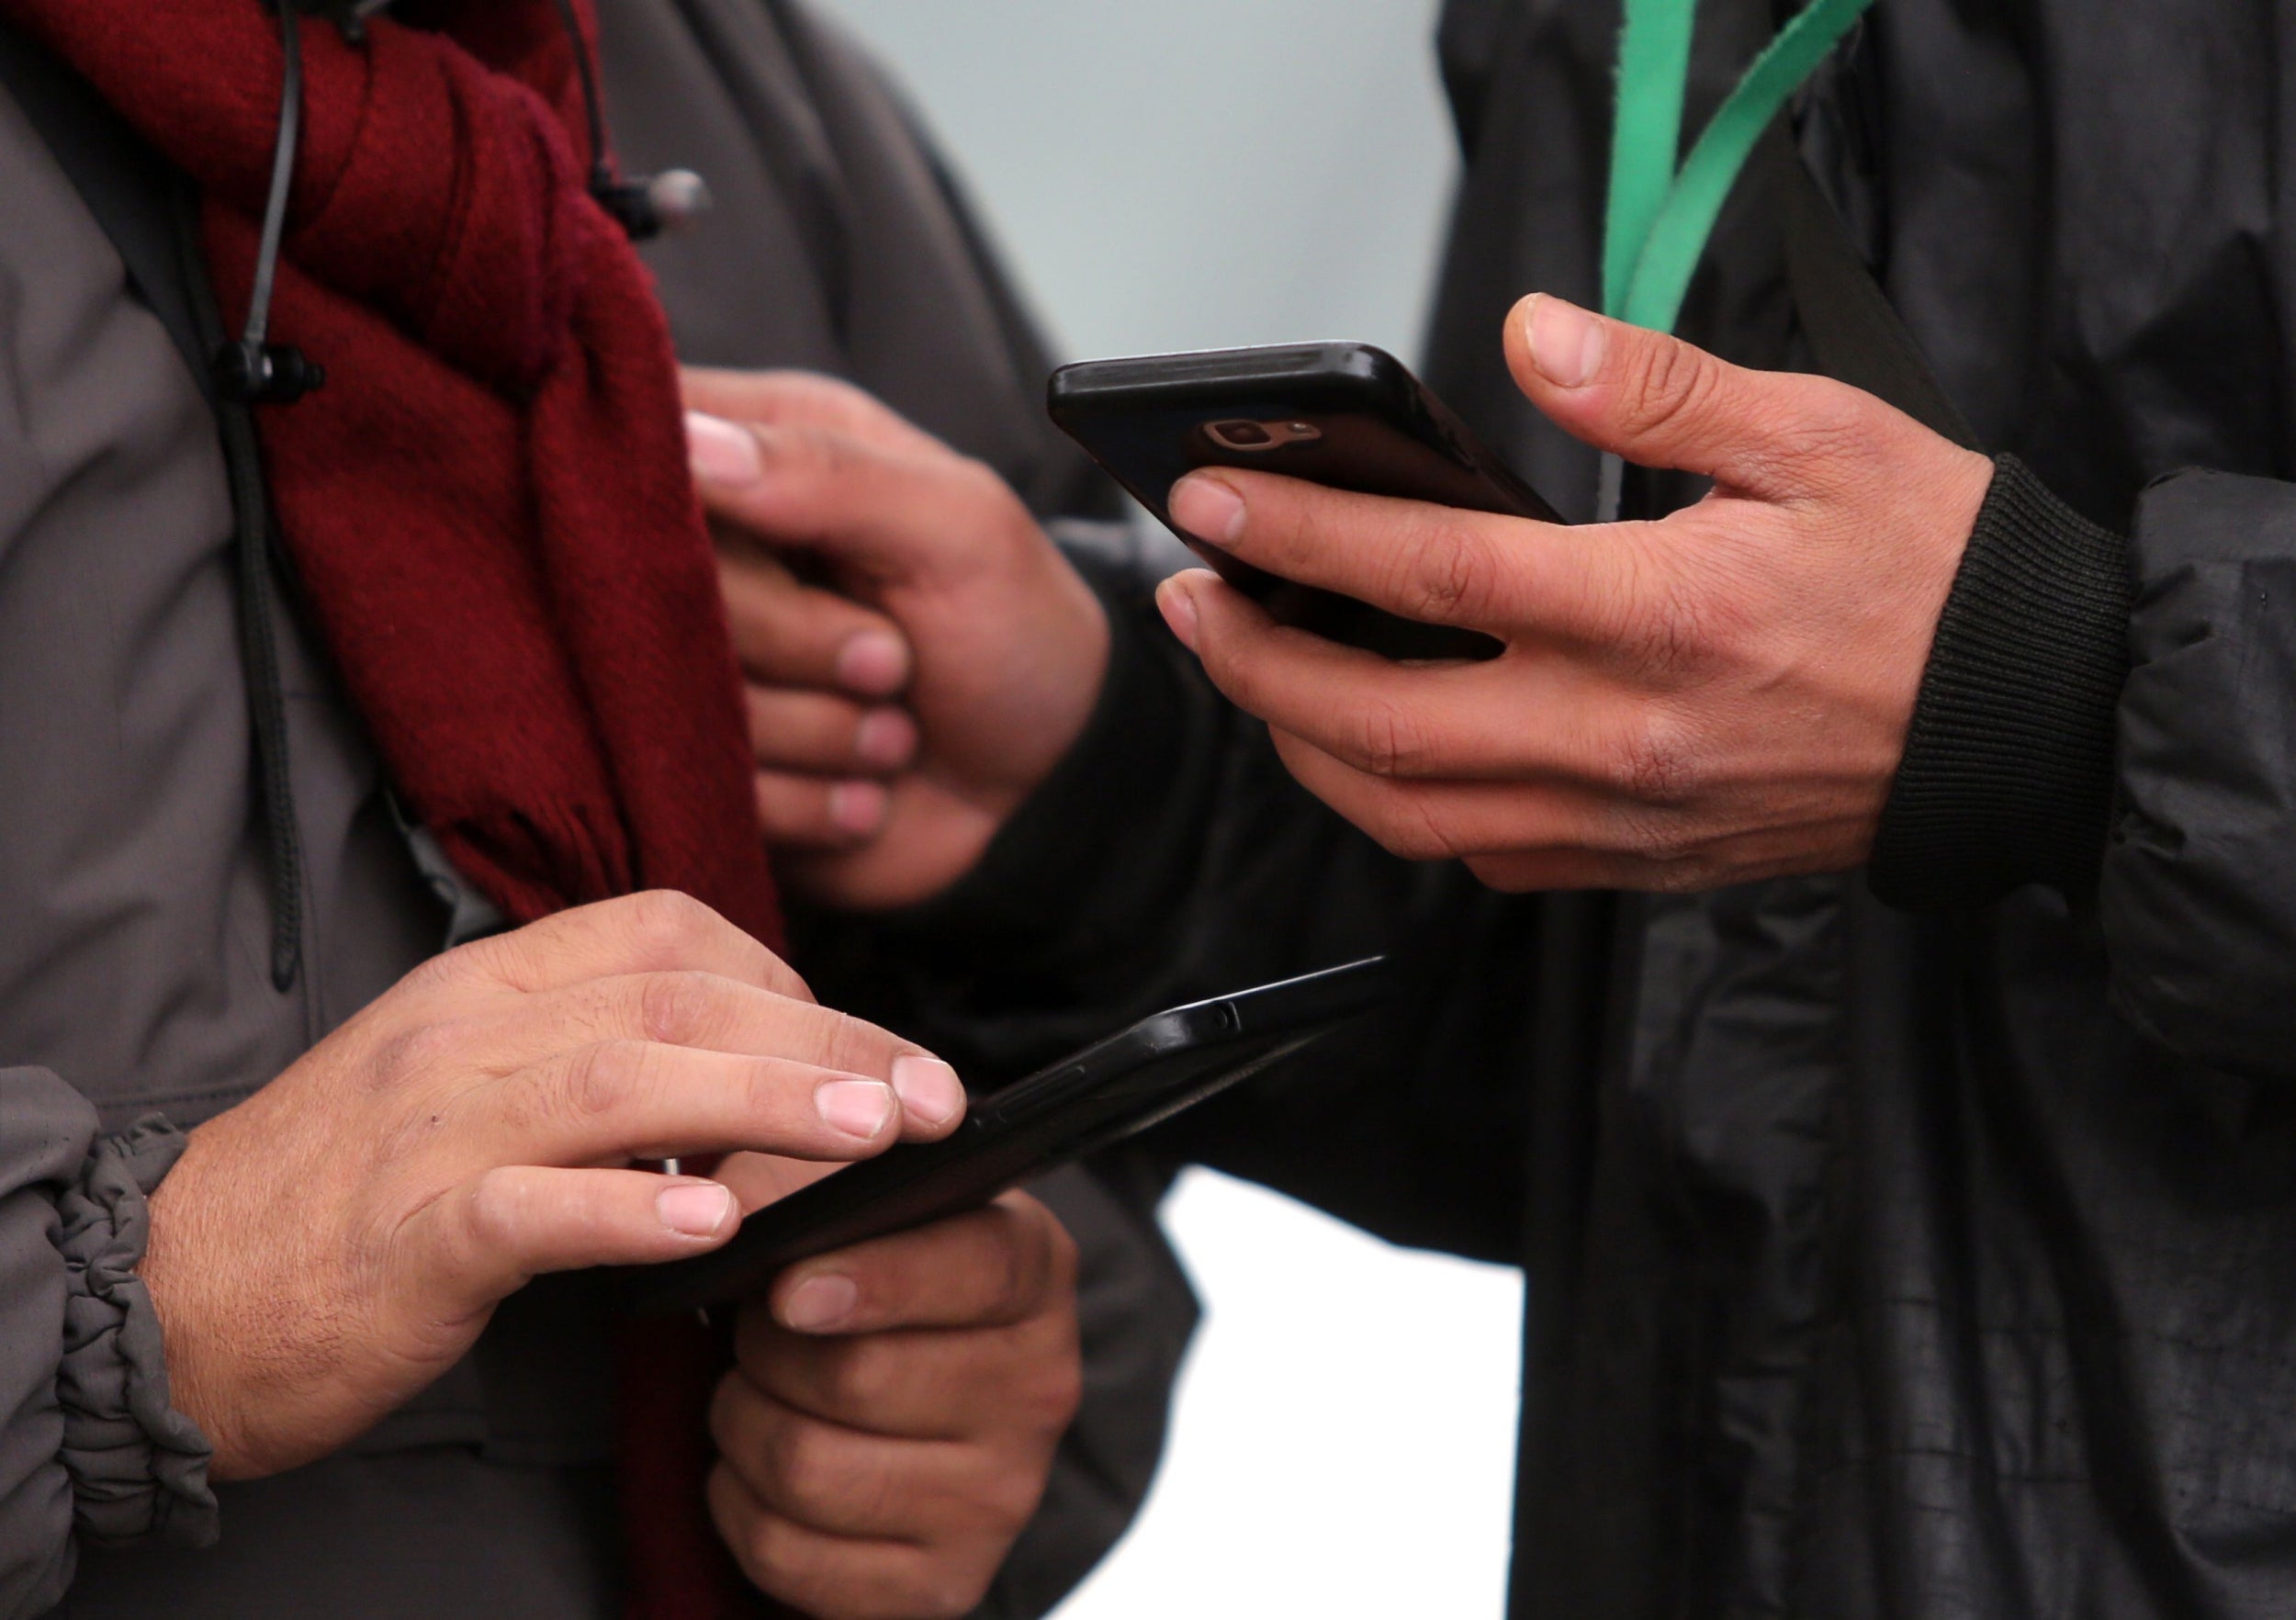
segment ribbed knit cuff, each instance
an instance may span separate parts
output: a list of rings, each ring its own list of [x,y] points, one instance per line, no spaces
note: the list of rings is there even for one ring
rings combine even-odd
[[[145,1254],[149,1220],[146,1199],[183,1152],[185,1137],[159,1116],[148,1116],[126,1133],[96,1142],[77,1183],[58,1198],[59,1243],[69,1275],[64,1350],[56,1386],[63,1415],[62,1459],[74,1486],[76,1530],[91,1540],[115,1544],[150,1539],[178,1547],[209,1546],[218,1535],[218,1504],[208,1481],[208,1442],[191,1422],[171,1408],[160,1322],[136,1267]]]
[[[2116,710],[2129,668],[2127,640],[2133,590],[2125,540],[2089,522],[2057,501],[2020,461],[2003,456],[1945,606],[1909,729],[1906,753],[1883,815],[1868,873],[1873,890],[1886,905],[1923,912],[1973,909],[2031,883],[2045,883],[2077,899],[2094,890],[2105,846],[2113,792]]]

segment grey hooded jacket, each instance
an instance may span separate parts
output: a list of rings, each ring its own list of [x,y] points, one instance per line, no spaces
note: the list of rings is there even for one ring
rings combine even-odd
[[[231,514],[212,413],[85,205],[19,107],[0,93],[0,763],[8,805],[0,822],[0,1615],[365,1615],[608,1616],[617,1610],[605,1311],[583,1278],[549,1279],[510,1302],[467,1361],[340,1457],[281,1478],[207,1491],[197,1434],[168,1412],[158,1339],[132,1277],[146,1191],[170,1155],[136,1120],[153,1109],[185,1128],[245,1097],[446,940],[451,905],[410,859],[374,759],[300,624],[280,612],[298,824],[306,855],[306,973],[282,996],[268,978],[269,913],[231,590]],[[607,93],[629,166],[705,171],[721,205],[697,230],[653,250],[682,353],[702,363],[802,366],[852,377],[1004,472],[1048,514],[1090,511],[1097,499],[1034,410],[1040,350],[922,140],[871,64],[797,6],[741,0],[602,0]],[[1154,1188],[1074,1172],[1043,1188],[1081,1241],[1090,1387],[1041,1514],[1006,1569],[987,1613],[1041,1614],[1113,1542],[1145,1489],[1193,1303],[1149,1213]]]

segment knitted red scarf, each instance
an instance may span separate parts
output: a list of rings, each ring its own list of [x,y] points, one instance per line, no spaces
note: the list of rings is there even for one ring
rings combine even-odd
[[[272,319],[273,334],[327,367],[327,386],[298,404],[256,412],[278,523],[318,626],[404,801],[472,880],[519,920],[648,886],[685,890],[776,945],[781,925],[752,804],[737,675],[710,547],[686,467],[674,366],[663,315],[624,234],[586,194],[588,159],[573,51],[549,0],[409,0],[356,48],[317,21],[304,26],[307,120]],[[77,67],[203,194],[205,245],[227,322],[246,308],[279,109],[282,64],[276,16],[259,0],[0,0],[0,10]],[[623,1404],[634,1617],[719,1620],[752,1604],[708,1527],[700,1489],[710,1454],[701,1420],[713,1370],[694,1346],[650,1334],[636,1346]]]

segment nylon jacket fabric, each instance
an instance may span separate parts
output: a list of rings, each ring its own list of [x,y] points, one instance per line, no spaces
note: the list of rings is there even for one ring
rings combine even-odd
[[[2117,809],[2096,894],[2027,886],[1986,910],[1919,919],[1879,906],[1856,875],[1780,881],[1694,898],[1508,899],[1445,867],[1406,869],[1371,849],[1285,781],[1259,729],[1225,711],[1124,584],[1135,625],[1089,754],[1120,731],[1164,760],[1164,793],[1126,798],[1065,775],[1023,817],[1097,828],[1063,872],[1021,868],[1001,847],[969,888],[873,946],[953,1021],[1020,1023],[1096,995],[1127,1007],[1392,947],[1420,988],[1384,1029],[1177,1123],[1165,1150],[1269,1181],[1397,1240],[1527,1263],[1529,1364],[1513,1612],[1543,1620],[2278,1617],[2296,1603],[2296,1062],[2289,996],[2296,880],[2289,866],[2291,493],[2287,302],[2296,285],[2285,189],[2290,37],[2259,0],[1886,0],[1797,110],[1804,149],[1956,401],[1992,450],[2017,454],[2066,502],[2129,541],[2131,673],[2116,710]],[[1469,157],[1434,330],[1429,380],[1567,512],[1592,512],[1595,458],[1535,418],[1504,374],[1499,331],[1513,300],[1535,288],[1593,299],[1618,10],[1581,0],[1453,0],[1439,41]],[[1777,232],[1757,173],[1727,208],[1684,313],[1683,335],[1748,366],[1801,361]],[[1780,19],[1764,3],[1702,6],[1688,127],[1694,131]],[[952,943],[987,918],[1041,975],[1027,1004],[965,982]],[[1636,498],[1656,506],[1696,495],[1685,479],[1638,478]]]

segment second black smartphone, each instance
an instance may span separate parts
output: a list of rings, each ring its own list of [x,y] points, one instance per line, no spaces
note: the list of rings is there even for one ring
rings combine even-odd
[[[1371,344],[1329,342],[1092,361],[1065,366],[1052,376],[1048,400],[1051,416],[1111,476],[1232,584],[1261,602],[1281,621],[1399,659],[1479,658],[1496,655],[1498,643],[1474,631],[1408,621],[1334,593],[1289,582],[1195,541],[1172,523],[1165,500],[1173,485],[1191,471],[1213,466],[1266,470],[1338,489],[1557,523],[1559,516],[1396,358]]]

